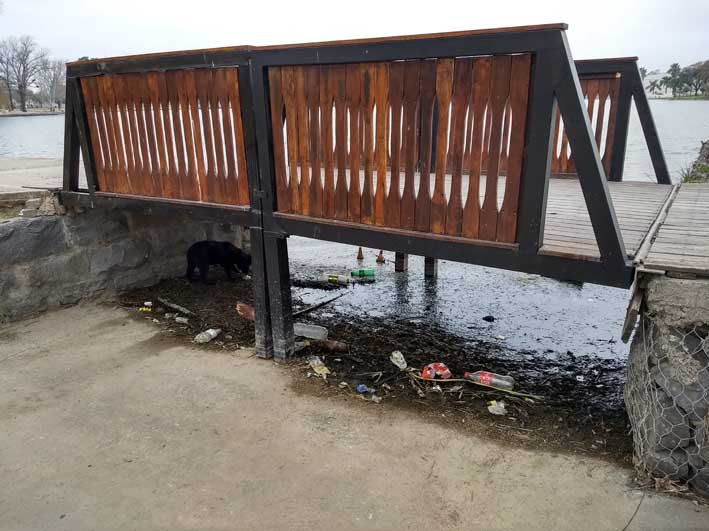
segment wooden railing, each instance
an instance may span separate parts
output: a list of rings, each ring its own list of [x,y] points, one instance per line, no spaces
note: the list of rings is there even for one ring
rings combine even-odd
[[[531,63],[530,54],[469,58],[454,58],[339,65],[273,67],[268,70],[278,211],[366,224],[510,243],[515,241]],[[503,150],[506,169],[501,205],[498,210],[498,183]],[[433,153],[438,160],[450,160],[436,169],[431,193],[430,172]],[[481,176],[484,181],[484,201],[479,204]],[[467,197],[462,196],[464,177]],[[464,176],[464,159],[469,163]]]
[[[233,68],[210,69],[107,75],[81,78],[81,85],[90,134],[98,189],[108,192],[239,205],[249,205],[248,182],[237,69]]]

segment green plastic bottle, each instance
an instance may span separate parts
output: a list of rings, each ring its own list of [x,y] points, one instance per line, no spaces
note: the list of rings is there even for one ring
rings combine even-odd
[[[353,277],[368,278],[372,278],[376,275],[374,269],[370,268],[360,268],[362,269],[358,269],[351,271],[351,276]]]

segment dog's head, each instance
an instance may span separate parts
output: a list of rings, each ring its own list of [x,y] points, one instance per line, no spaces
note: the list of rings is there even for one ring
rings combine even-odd
[[[229,261],[233,264],[244,274],[249,274],[252,259],[250,254],[243,251],[232,244],[225,241],[224,250]]]

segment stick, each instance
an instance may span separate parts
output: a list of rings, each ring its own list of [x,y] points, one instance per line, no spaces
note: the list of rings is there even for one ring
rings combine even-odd
[[[326,300],[295,312],[291,315],[294,317],[305,314],[311,312],[328,304],[334,301],[347,294],[349,292],[345,292]]]
[[[177,304],[169,302],[169,301],[161,297],[158,297],[158,301],[164,305],[172,309],[184,314],[189,315],[195,315],[193,312],[186,308]]]

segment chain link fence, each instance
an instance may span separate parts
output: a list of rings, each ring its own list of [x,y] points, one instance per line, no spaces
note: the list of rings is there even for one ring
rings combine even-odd
[[[669,326],[645,314],[641,320],[631,347],[626,376],[625,401],[633,432],[636,463],[639,470],[650,477],[689,485],[692,490],[709,498],[709,325],[693,325],[686,327]]]

